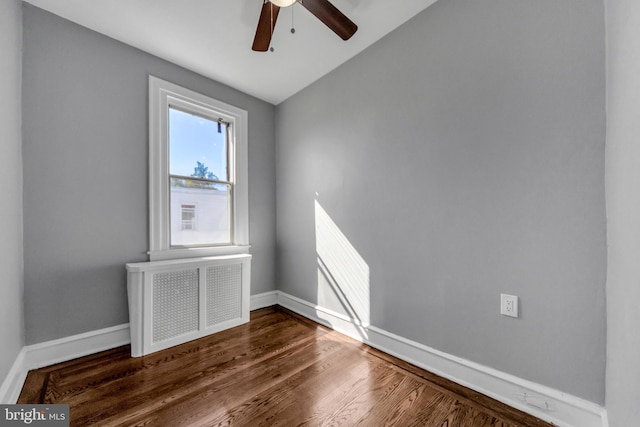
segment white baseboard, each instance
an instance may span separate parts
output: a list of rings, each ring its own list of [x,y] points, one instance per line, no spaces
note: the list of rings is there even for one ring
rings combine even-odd
[[[308,302],[280,291],[273,291],[251,296],[251,311],[277,304],[380,350],[530,414],[561,427],[608,427],[606,410],[599,405],[545,386],[445,353],[372,326],[364,326],[346,316]],[[70,360],[130,343],[129,324],[112,327],[24,347],[0,387],[0,403],[16,403],[29,370]],[[548,409],[541,409],[546,405]]]
[[[18,398],[26,378],[27,370],[23,369],[26,353],[25,347],[23,347],[17,356],[5,379],[0,387],[0,404],[12,404],[16,402]]]
[[[604,408],[596,404],[554,389],[440,351],[372,326],[364,326],[346,316],[308,302],[277,290],[277,303],[288,309],[389,354],[481,393],[520,410],[561,427],[606,427],[606,412]]]
[[[16,402],[18,398],[29,370],[36,369],[103,351],[130,343],[130,337],[129,324],[125,324],[89,332],[23,347],[5,380],[0,388],[0,403],[11,404]]]
[[[269,291],[271,292],[260,293],[262,294],[251,295],[250,302],[250,309],[251,311],[272,306],[277,304],[277,291]]]
[[[25,361],[28,369],[36,369],[54,364],[71,360],[81,357],[128,344],[130,343],[130,336],[129,323],[75,335],[59,339],[31,345],[25,347],[26,351],[26,356]]]
[[[130,334],[129,323],[112,327],[27,346],[22,348],[5,379],[0,386],[0,404],[14,404],[18,399],[26,378],[28,371],[55,364],[125,345],[130,343]],[[250,310],[254,310],[277,304],[277,291],[272,291],[251,296]]]

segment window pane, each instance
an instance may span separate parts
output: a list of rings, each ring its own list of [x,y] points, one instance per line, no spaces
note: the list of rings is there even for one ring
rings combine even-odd
[[[230,185],[224,184],[214,184],[200,181],[177,178],[172,177],[170,194],[171,202],[171,246],[189,246],[227,244],[231,243],[230,222]]]
[[[173,108],[169,108],[169,139],[170,175],[193,176],[202,178],[228,181],[227,169],[227,156],[226,125],[222,123],[193,114],[184,112]]]

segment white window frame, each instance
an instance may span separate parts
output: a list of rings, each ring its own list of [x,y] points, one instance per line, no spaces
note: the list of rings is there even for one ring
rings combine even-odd
[[[247,111],[158,78],[149,75],[149,195],[150,247],[148,253],[151,261],[209,256],[249,253],[248,182],[248,115]],[[210,115],[212,111],[225,121],[231,124],[229,146],[230,162],[233,186],[232,229],[233,242],[229,245],[177,248],[170,246],[170,207],[168,118],[170,105],[180,106],[189,110]]]

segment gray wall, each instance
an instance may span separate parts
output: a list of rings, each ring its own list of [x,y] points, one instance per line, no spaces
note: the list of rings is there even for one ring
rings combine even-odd
[[[371,324],[440,350],[603,404],[605,387],[605,323],[606,228],[604,187],[605,89],[604,10],[600,0],[441,0],[351,61],[278,106],[276,116],[278,289],[312,302],[321,301],[335,311],[347,313],[354,308],[337,296],[345,289],[326,289],[331,281],[337,282],[351,272],[319,272],[315,241],[322,230],[314,224],[314,199],[340,230],[331,238],[338,252],[353,255],[354,249],[368,266]],[[520,319],[499,316],[499,293],[515,294],[521,298]]]
[[[638,140],[640,133],[640,87],[638,83],[640,72],[640,57],[637,52],[640,41],[640,3],[636,0],[607,0],[607,147],[606,182],[609,250],[607,288],[607,360],[606,403],[611,427],[637,426],[640,415],[640,335],[640,145]]]
[[[0,182],[0,243],[0,292],[2,296],[0,300],[0,383],[1,385],[24,344],[23,304],[22,195],[21,78],[22,70],[22,6],[19,0],[0,1],[0,91],[4,99],[0,106],[0,168],[3,176]]]
[[[26,341],[31,344],[128,322],[125,263],[147,260],[148,240],[148,195],[147,83],[149,73],[249,111],[249,200],[252,253],[252,294],[274,290],[275,200],[274,106],[31,6],[24,5],[24,249]]]

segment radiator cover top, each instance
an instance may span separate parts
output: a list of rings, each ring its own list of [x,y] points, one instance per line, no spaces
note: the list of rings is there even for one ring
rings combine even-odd
[[[127,264],[129,309],[131,332],[131,349],[132,357],[137,357],[170,347],[242,324],[249,321],[250,289],[250,266],[251,254],[209,257]]]

